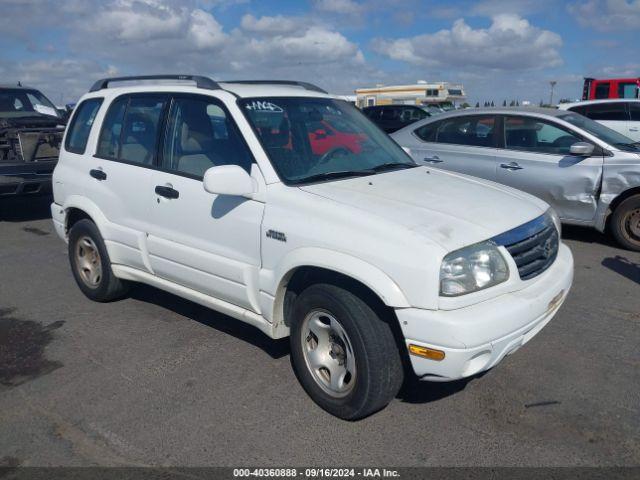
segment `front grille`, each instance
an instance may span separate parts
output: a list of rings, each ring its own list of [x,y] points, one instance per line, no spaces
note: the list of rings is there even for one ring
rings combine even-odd
[[[541,274],[551,266],[557,257],[559,245],[558,231],[549,216],[543,215],[521,226],[497,236],[492,239],[496,244],[504,246],[513,258],[518,268],[519,275],[522,280],[531,279]]]

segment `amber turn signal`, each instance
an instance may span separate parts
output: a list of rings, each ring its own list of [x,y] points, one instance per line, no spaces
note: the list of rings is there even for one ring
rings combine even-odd
[[[442,361],[445,357],[445,353],[439,350],[433,349],[427,347],[410,344],[408,348],[411,354],[432,360],[437,361]]]

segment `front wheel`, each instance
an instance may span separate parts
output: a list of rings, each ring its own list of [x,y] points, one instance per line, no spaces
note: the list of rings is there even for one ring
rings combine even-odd
[[[400,355],[390,325],[359,297],[344,289],[330,284],[316,284],[305,289],[296,300],[293,309],[290,342],[293,367],[304,389],[319,406],[336,416],[350,421],[365,417],[386,406],[396,395],[403,381],[403,373]]]
[[[611,226],[612,232],[618,243],[625,248],[634,251],[640,251],[640,195],[635,195],[628,198],[618,205],[613,214],[611,220]]]

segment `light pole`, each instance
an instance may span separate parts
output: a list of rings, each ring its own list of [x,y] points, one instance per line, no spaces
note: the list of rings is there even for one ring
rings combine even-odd
[[[549,82],[551,87],[550,95],[550,99],[549,104],[551,107],[553,104],[553,98],[554,88],[557,82],[557,81],[554,80]]]

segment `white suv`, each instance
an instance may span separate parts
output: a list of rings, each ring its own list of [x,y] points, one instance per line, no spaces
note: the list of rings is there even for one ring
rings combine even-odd
[[[303,387],[322,408],[344,419],[359,419],[385,406],[395,396],[404,378],[403,359],[408,359],[416,375],[424,380],[445,381],[468,377],[491,368],[536,335],[557,312],[572,284],[573,260],[569,249],[559,241],[560,221],[545,202],[513,189],[459,174],[417,166],[405,152],[355,108],[310,84],[284,81],[219,82],[196,76],[156,76],[99,80],[79,102],[67,130],[54,181],[53,222],[58,233],[67,243],[72,271],[80,288],[92,300],[107,301],[124,296],[130,282],[144,282],[250,323],[272,338],[290,337],[292,363]],[[163,83],[107,88],[114,81],[156,79]]]

